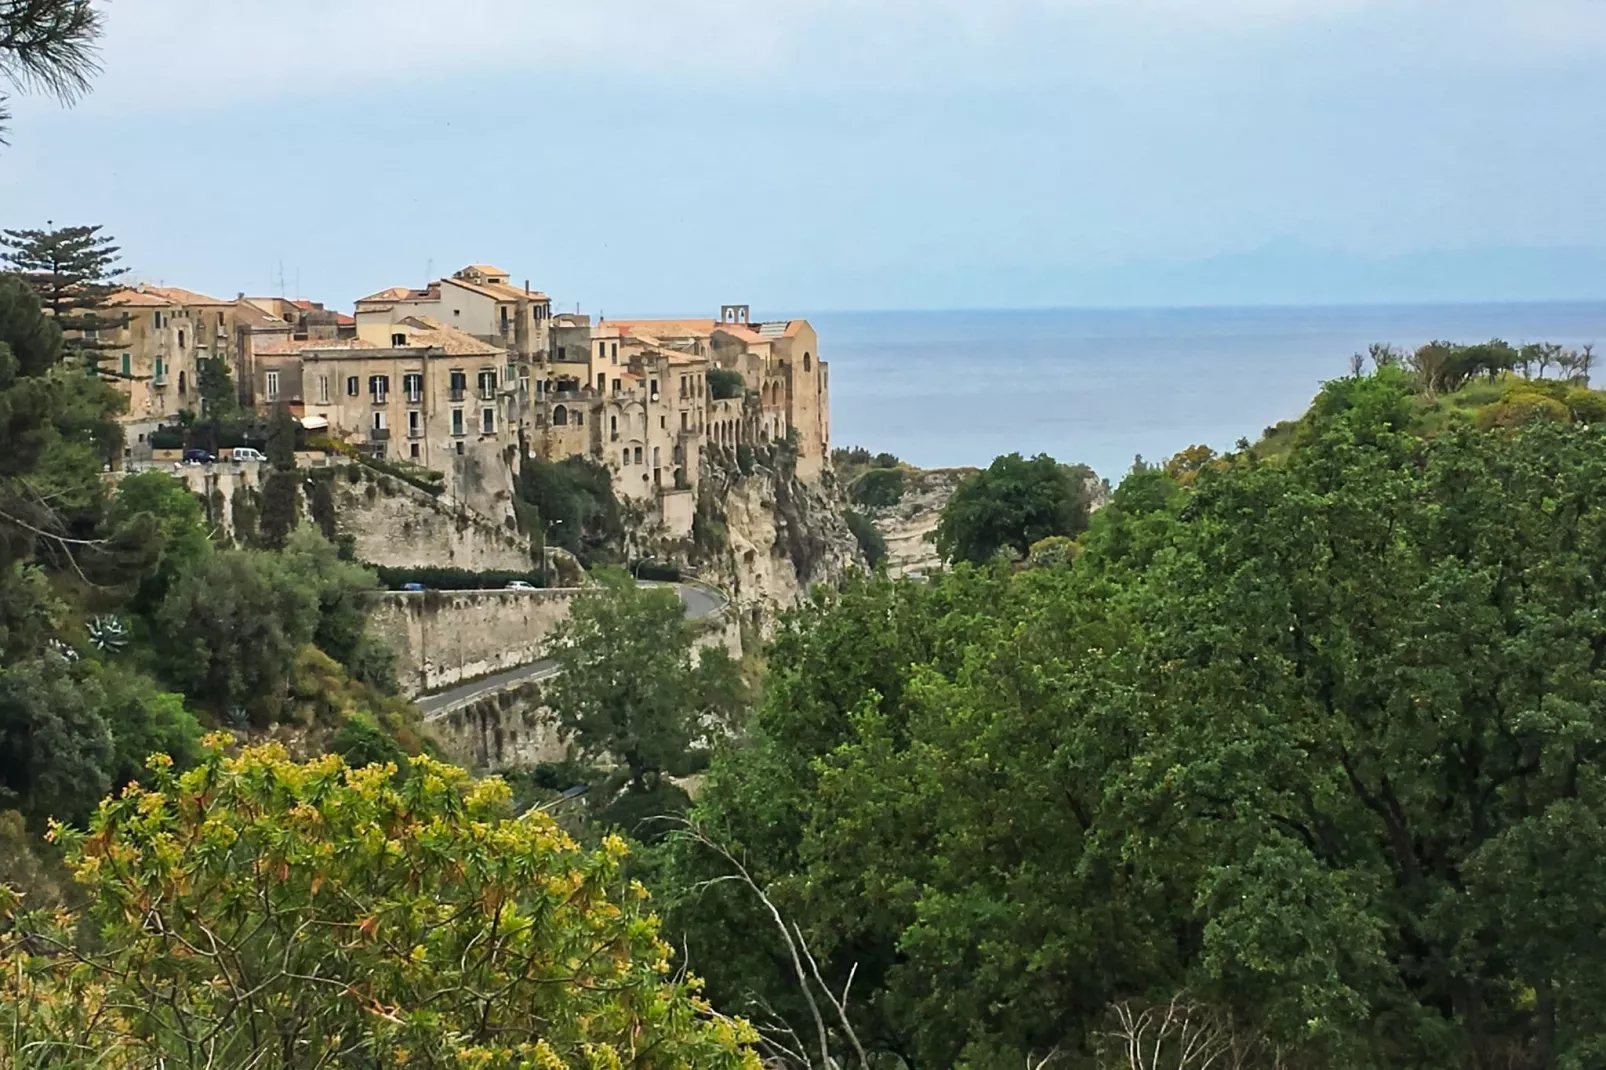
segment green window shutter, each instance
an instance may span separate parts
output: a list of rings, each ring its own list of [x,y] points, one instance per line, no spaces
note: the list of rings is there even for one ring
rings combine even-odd
[[[125,375],[131,375],[131,355],[125,352],[121,357],[121,372]]]

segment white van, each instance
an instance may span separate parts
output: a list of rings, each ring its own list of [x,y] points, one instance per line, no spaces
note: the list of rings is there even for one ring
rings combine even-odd
[[[237,447],[231,450],[231,459],[236,462],[262,462],[267,459],[263,453],[253,448],[245,447]]]

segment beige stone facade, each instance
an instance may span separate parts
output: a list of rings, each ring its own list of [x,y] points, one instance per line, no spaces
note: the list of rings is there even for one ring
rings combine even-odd
[[[124,419],[129,457],[148,455],[147,435],[164,421],[172,421],[183,411],[199,412],[198,362],[211,357],[224,360],[239,384],[242,353],[249,350],[249,337],[255,333],[276,338],[289,337],[294,331],[289,323],[241,295],[230,301],[179,288],[143,285],[115,292],[106,302],[113,313],[122,313],[118,328],[100,331],[96,339],[103,347],[103,366],[128,401]]]
[[[283,339],[255,350],[252,390],[264,409],[284,405],[310,429],[322,429],[372,455],[408,461],[446,473],[446,491],[492,517],[506,514],[511,497],[511,476],[518,453],[519,378],[507,351],[426,317],[414,316],[395,323],[359,322],[356,337],[344,339]]]

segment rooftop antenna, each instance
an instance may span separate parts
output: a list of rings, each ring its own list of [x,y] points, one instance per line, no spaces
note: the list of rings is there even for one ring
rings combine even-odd
[[[297,300],[301,299],[303,295],[300,285],[300,273],[298,268],[295,274],[296,280],[295,292],[297,293]]]
[[[426,271],[425,275],[426,289],[433,280],[433,262],[432,258],[428,258],[426,264]]]
[[[285,299],[285,279],[282,258],[278,266],[278,288],[281,299]]]

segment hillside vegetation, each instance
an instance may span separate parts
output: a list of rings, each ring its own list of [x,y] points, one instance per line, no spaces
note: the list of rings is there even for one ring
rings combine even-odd
[[[771,645],[767,686],[745,741],[715,757],[682,837],[656,877],[670,910],[666,935],[707,978],[718,1006],[754,1009],[773,1047],[814,1044],[810,1022],[821,1013],[837,1060],[867,1066],[1587,1067],[1606,1062],[1606,959],[1597,952],[1606,913],[1606,430],[1591,423],[1598,393],[1498,370],[1453,386],[1389,364],[1329,384],[1282,441],[1218,458],[1196,451],[1130,474],[1078,538],[1019,567],[962,565],[924,585],[863,576],[790,617]],[[797,948],[818,963],[794,969]]]

